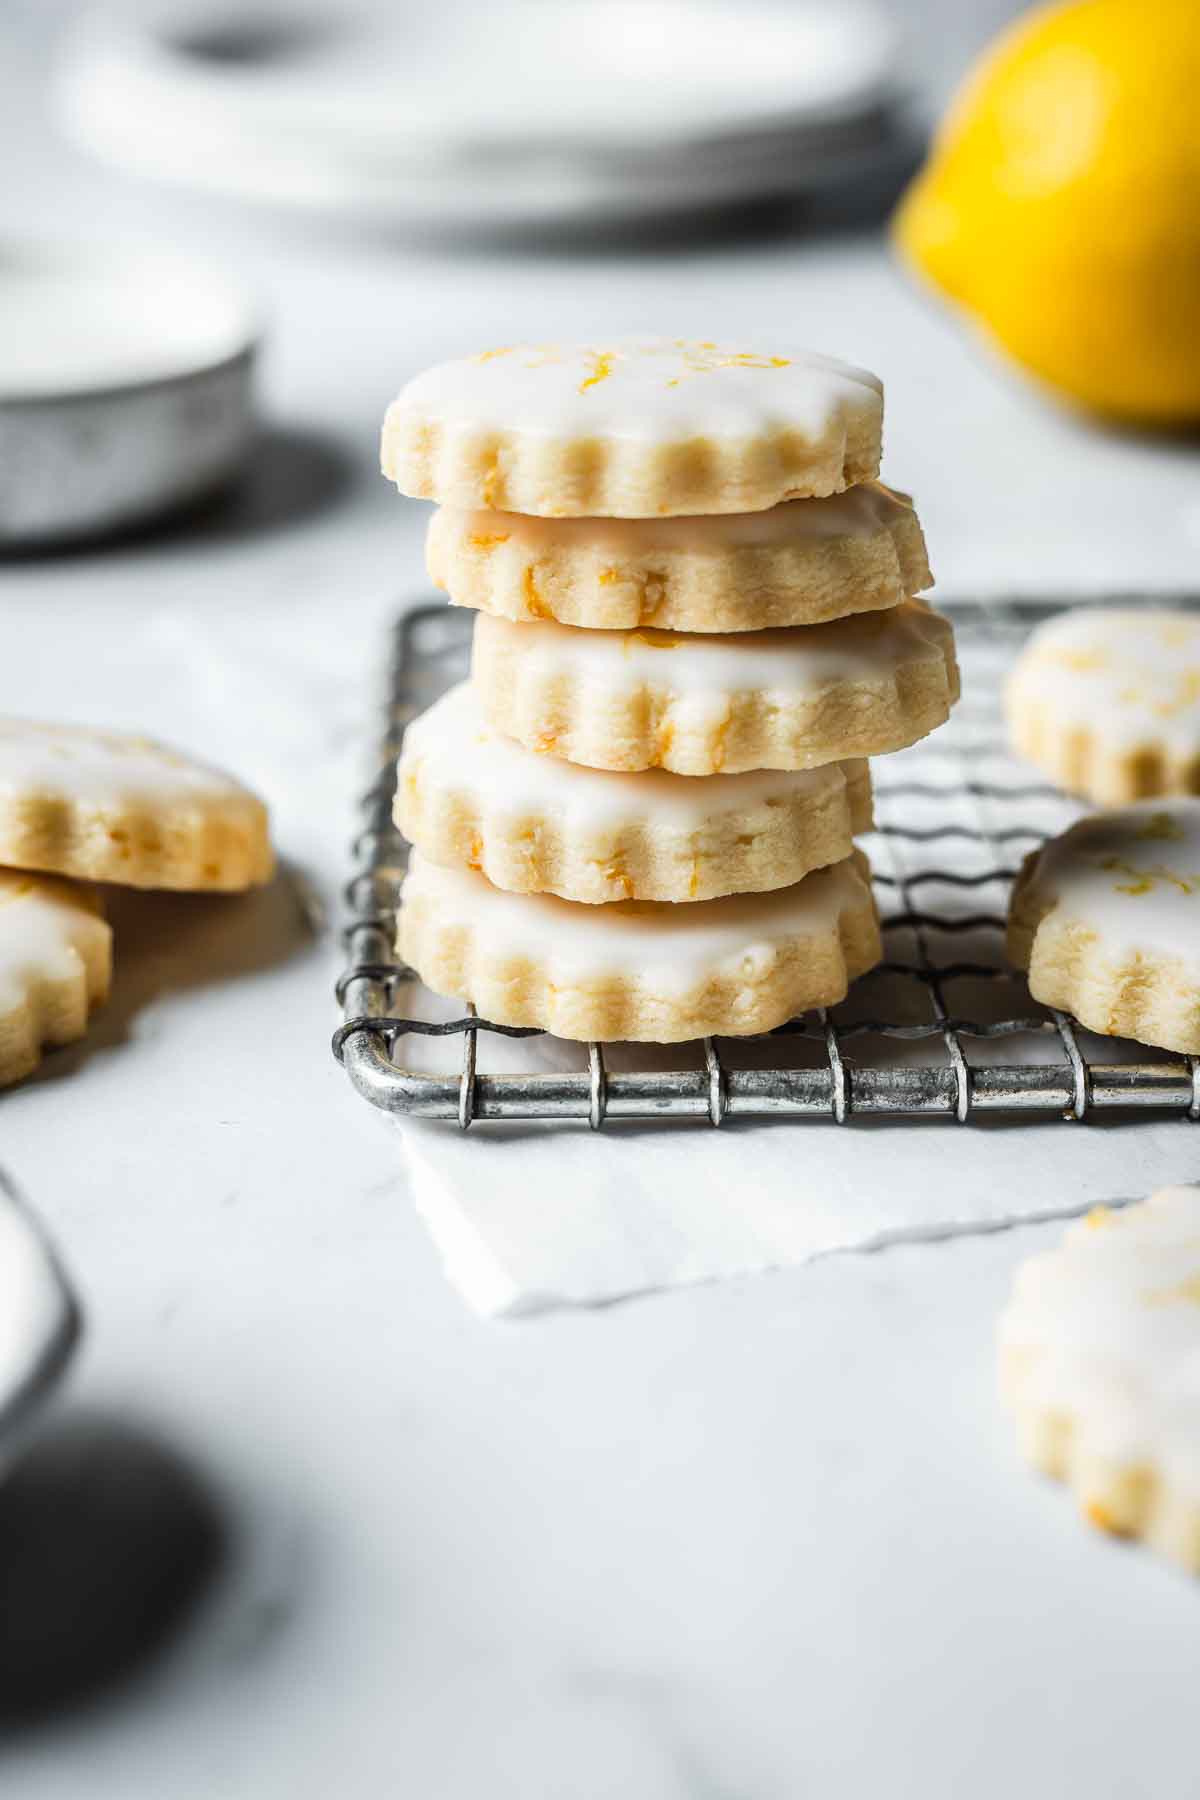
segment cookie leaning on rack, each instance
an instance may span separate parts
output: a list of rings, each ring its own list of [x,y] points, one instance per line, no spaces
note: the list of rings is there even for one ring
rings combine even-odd
[[[1157,607],[1131,609],[1074,608],[1045,623],[1029,639],[1009,679],[1004,697],[1013,747],[1059,785],[1104,806],[1119,806],[1142,798],[1173,794],[1200,794],[1200,619],[1196,613]]]
[[[1028,971],[1030,991],[1040,1002],[1072,1013],[1089,1029],[1192,1055],[1200,1054],[1200,797],[1148,801],[1082,820],[1026,858],[1010,901],[1008,948],[1014,964]]]

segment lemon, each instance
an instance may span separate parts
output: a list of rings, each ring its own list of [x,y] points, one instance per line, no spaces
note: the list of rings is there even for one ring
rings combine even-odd
[[[1200,421],[1200,0],[1077,0],[1037,9],[1001,38],[966,81],[936,139],[929,160],[901,201],[893,227],[901,253],[978,321],[1025,368],[1079,406],[1128,422],[1177,426]]]

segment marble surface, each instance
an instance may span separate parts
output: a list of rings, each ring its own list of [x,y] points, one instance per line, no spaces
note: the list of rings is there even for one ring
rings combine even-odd
[[[400,600],[420,593],[421,508],[401,503],[374,474],[377,421],[392,390],[420,364],[494,338],[645,329],[800,336],[879,368],[889,388],[888,474],[917,493],[945,590],[1193,582],[1200,534],[1196,451],[1103,435],[1047,407],[909,289],[869,233],[587,255],[419,248],[319,235],[128,186],[61,153],[38,117],[41,30],[26,7],[0,109],[0,226],[156,236],[214,256],[263,294],[273,321],[262,386],[270,430],[246,493],[191,527],[102,551],[0,566],[0,708],[158,730],[231,763],[271,798],[287,869],[271,891],[246,902],[139,897],[118,905],[116,994],[88,1041],[0,1100],[0,1159],[44,1212],[80,1284],[89,1324],[76,1375],[29,1466],[0,1491],[0,1781],[22,1800],[322,1800],[330,1791],[595,1800],[792,1800],[795,1795],[1169,1795],[1186,1791],[1200,1594],[1177,1575],[1077,1528],[1067,1499],[1020,1468],[991,1390],[992,1326],[1017,1260],[1055,1235],[1055,1225],[829,1260],[800,1271],[523,1323],[481,1324],[451,1294],[409,1204],[394,1134],[355,1099],[329,1059],[334,908],[384,628]],[[1108,1127],[1114,1197],[1143,1188],[1147,1133]],[[1200,1140],[1182,1123],[1153,1175],[1193,1175]],[[863,1181],[889,1182],[888,1132],[863,1134]],[[1065,1198],[1041,1173],[1041,1128],[1022,1130],[1027,1181]],[[823,1137],[798,1130],[796,1154],[819,1164]],[[45,1653],[54,1621],[75,1662]],[[980,1133],[976,1179],[988,1180],[988,1133]]]

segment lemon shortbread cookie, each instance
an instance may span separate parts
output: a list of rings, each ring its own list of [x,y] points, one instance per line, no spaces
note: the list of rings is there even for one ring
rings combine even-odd
[[[1089,1029],[1189,1054],[1200,1054],[1200,798],[1145,802],[1083,820],[1027,858],[1012,895],[1008,931],[1009,957],[1028,972],[1031,993],[1042,1003],[1071,1012]]]
[[[43,1046],[65,1044],[84,1036],[90,1011],[107,996],[111,974],[111,933],[101,914],[98,898],[91,890],[62,881],[0,869],[0,1086],[10,1085],[30,1073],[39,1061]]]
[[[815,623],[894,605],[931,585],[923,535],[911,502],[878,483],[869,482],[829,498],[790,501],[760,512],[666,519],[549,519],[442,507],[433,515],[426,543],[429,575],[457,603],[521,622],[548,618],[586,628],[626,629],[646,625],[696,632],[733,632]]]
[[[852,857],[769,894],[731,896],[684,906],[634,900],[587,908],[550,896],[505,893],[471,870],[441,868],[414,854],[402,891],[398,932],[399,954],[433,990],[472,1002],[483,1016],[503,1024],[540,1027],[566,1038],[674,1042],[711,1034],[744,1035],[769,1030],[799,1012],[840,1001],[850,980],[875,965],[882,953],[866,858],[858,851]]]
[[[628,517],[756,511],[797,496],[827,495],[878,475],[883,404],[881,383],[869,373],[814,352],[674,339],[628,338],[601,343],[505,346],[431,368],[410,381],[387,411],[382,438],[382,468],[406,494],[465,509],[481,508],[553,517],[602,515]]]
[[[657,766],[690,776],[758,769],[798,769],[897,750],[916,741],[945,721],[959,692],[952,629],[945,619],[914,599],[885,611],[821,625],[725,636],[674,633],[647,628],[627,633],[580,630],[553,622],[517,624],[482,613],[475,619],[473,677],[491,722],[531,748],[599,768],[635,771]]]
[[[852,851],[852,834],[872,828],[871,783],[866,762],[833,763],[816,770],[719,775],[698,781],[657,769],[631,775],[576,766],[529,750],[486,723],[470,684],[453,689],[408,728],[399,767],[395,818],[407,837],[434,862],[478,868],[497,886],[516,893],[547,892],[585,904],[632,898],[682,902],[791,885],[812,870],[843,859]]]
[[[266,810],[259,799],[230,776],[148,739],[82,728],[0,718],[0,863],[137,887],[235,891],[268,879],[273,865]]]
[[[1015,1415],[1022,1449],[1034,1465],[1070,1485],[1088,1521],[1104,1530],[1144,1538],[1163,1554],[1200,1574],[1200,1188],[1175,1186],[1121,1212],[1099,1207],[1068,1229],[1060,1249],[1031,1258],[1021,1269],[998,1331],[1001,1392]]]
[[[1013,745],[1057,783],[1102,805],[1119,805],[1148,796],[1200,793],[1200,614],[1156,609],[1127,610],[1079,609],[1054,618],[1034,633],[1010,677],[1005,696]]]

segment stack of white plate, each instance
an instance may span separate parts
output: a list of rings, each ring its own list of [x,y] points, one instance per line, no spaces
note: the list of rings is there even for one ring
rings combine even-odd
[[[85,15],[65,43],[57,90],[60,115],[75,138],[128,169],[236,194],[319,208],[373,222],[505,227],[658,216],[756,197],[809,193],[876,166],[894,150],[897,49],[890,27],[866,0],[780,5],[757,0],[454,0],[432,5],[233,4],[231,0],[144,0],[144,4]]]

